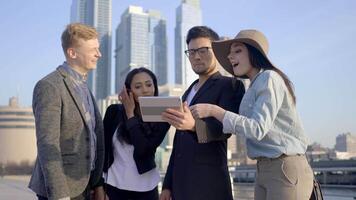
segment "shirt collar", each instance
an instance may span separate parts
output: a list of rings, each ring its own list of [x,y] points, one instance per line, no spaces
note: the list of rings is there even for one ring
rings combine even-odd
[[[87,78],[87,74],[85,74],[83,75],[74,70],[67,62],[64,62],[62,66],[63,66],[63,68],[74,80],[82,83],[86,83]]]
[[[251,81],[250,84],[250,88],[252,85],[260,74],[265,71],[264,69],[260,69],[259,71],[254,77]]]

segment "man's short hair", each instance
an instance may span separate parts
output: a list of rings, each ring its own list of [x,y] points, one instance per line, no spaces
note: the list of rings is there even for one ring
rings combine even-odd
[[[72,47],[77,45],[80,39],[82,39],[86,41],[89,40],[98,38],[98,34],[95,28],[94,28],[90,26],[79,23],[74,23],[67,25],[66,29],[63,32],[61,38],[62,47],[65,55],[68,48]]]
[[[206,26],[194,26],[196,27],[192,27],[188,32],[186,42],[188,46],[189,44],[189,42],[193,39],[204,37],[204,38],[208,38],[212,41],[216,41],[219,40],[219,36],[215,31],[210,28]]]

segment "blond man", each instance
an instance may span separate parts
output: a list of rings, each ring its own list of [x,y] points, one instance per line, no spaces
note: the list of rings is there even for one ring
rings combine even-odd
[[[90,199],[91,194],[97,199],[104,199],[104,194],[100,182],[100,178],[102,174],[104,155],[103,128],[101,117],[93,96],[91,92],[88,88],[86,82],[88,72],[96,68],[96,64],[101,55],[99,48],[98,34],[94,28],[78,23],[67,25],[61,37],[62,47],[65,55],[66,61],[54,71],[46,76],[37,83],[34,89],[33,96],[33,110],[35,118],[36,127],[37,147],[38,153],[33,173],[28,187],[35,192],[39,200],[67,200],[72,199],[79,200]]]

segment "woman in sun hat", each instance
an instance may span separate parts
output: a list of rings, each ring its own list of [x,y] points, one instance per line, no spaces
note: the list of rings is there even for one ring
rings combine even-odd
[[[239,114],[233,113],[211,104],[197,104],[191,107],[194,117],[199,118],[214,117],[222,122],[224,132],[244,135],[246,139],[247,152],[249,157],[257,160],[257,174],[255,184],[255,199],[260,200],[264,199],[271,200],[281,199],[286,200],[308,200],[312,191],[313,177],[313,172],[305,156],[306,149],[308,144],[299,116],[296,109],[296,98],[290,81],[284,73],[273,65],[267,56],[268,52],[268,42],[266,38],[260,31],[254,30],[241,30],[234,39],[215,42],[212,43],[213,50],[220,64],[231,74],[237,77],[250,79],[250,85],[243,98],[239,108]]]

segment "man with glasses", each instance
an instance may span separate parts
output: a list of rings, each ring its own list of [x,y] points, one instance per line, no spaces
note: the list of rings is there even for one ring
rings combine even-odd
[[[218,71],[218,64],[214,54],[211,48],[211,42],[219,39],[219,36],[211,29],[205,26],[197,26],[190,29],[187,35],[187,41],[188,48],[185,52],[189,59],[193,70],[200,78],[193,82],[184,94],[182,98],[185,103],[182,112],[171,109],[167,109],[162,115],[163,119],[171,124],[177,129],[175,134],[173,148],[166,174],[161,195],[159,200],[168,200],[172,199],[177,200],[232,200],[231,184],[227,164],[227,139],[223,137],[222,125],[219,121],[213,118],[208,118],[201,120],[195,120],[190,111],[188,106],[200,103],[209,103],[218,105],[236,113],[244,93],[244,87],[241,81],[235,81],[231,78],[222,76]],[[216,136],[215,140],[204,142],[198,141],[198,135],[208,133],[201,133],[202,130]],[[205,129],[201,129],[197,127],[205,127]]]

